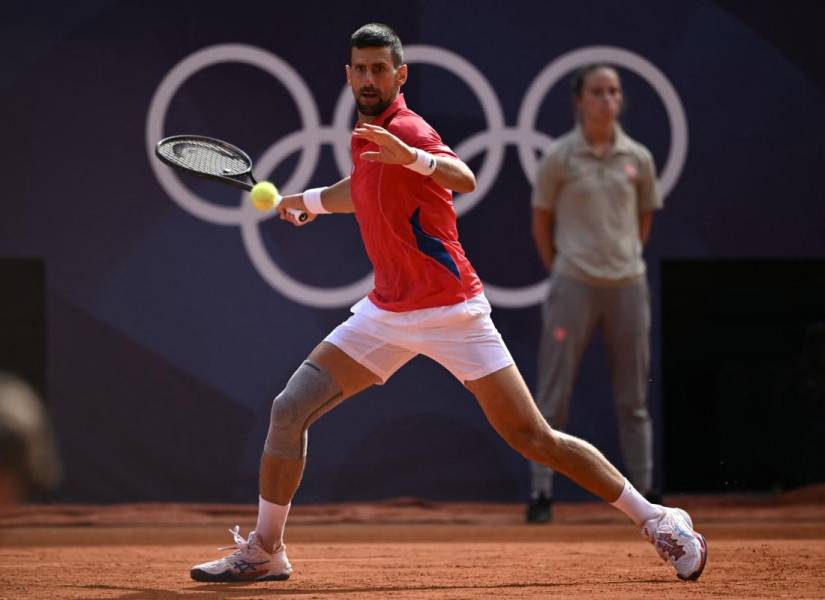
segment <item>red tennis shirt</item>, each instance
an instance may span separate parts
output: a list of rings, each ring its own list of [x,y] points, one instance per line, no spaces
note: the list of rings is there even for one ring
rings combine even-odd
[[[361,160],[362,152],[377,150],[377,144],[353,137],[351,144],[353,168],[351,176],[351,191],[356,217],[368,256],[374,268],[374,288],[368,298],[381,309],[398,312],[456,304],[478,295],[483,289],[481,282],[459,243],[455,213],[452,202],[452,192],[426,177],[402,166]],[[373,121],[374,125],[382,126],[407,144],[435,155],[457,157],[425,120],[407,108],[403,95],[399,96]]]

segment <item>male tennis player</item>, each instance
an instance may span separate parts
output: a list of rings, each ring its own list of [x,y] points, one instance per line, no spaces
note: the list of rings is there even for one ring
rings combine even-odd
[[[358,29],[351,37],[351,60],[345,71],[357,105],[358,119],[351,141],[353,170],[350,176],[327,188],[317,188],[284,198],[278,208],[281,218],[300,225],[286,210],[294,207],[311,213],[308,223],[326,213],[354,213],[376,276],[373,292],[352,307],[352,316],[329,334],[300,365],[273,403],[269,430],[261,458],[259,510],[256,528],[245,540],[235,527],[235,553],[191,568],[191,577],[199,581],[283,580],[293,571],[286,555],[283,532],[291,501],[303,475],[307,446],[307,429],[314,421],[347,398],[371,386],[385,383],[398,368],[420,353],[442,364],[474,394],[490,423],[509,444],[527,458],[556,470],[627,514],[682,580],[698,579],[705,565],[707,552],[704,538],[693,530],[691,519],[684,511],[651,504],[589,443],[550,428],[542,417],[490,316],[491,310],[480,281],[458,241],[452,192],[470,192],[476,184],[473,173],[440,138],[435,130],[407,107],[400,89],[409,76],[399,38],[387,25],[369,24]]]

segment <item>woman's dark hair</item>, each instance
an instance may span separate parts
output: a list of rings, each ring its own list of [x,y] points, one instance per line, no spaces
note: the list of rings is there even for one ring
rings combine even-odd
[[[572,96],[577,99],[581,97],[585,80],[587,76],[596,71],[602,69],[608,69],[614,71],[620,79],[617,69],[612,65],[605,63],[592,63],[580,68],[574,75],[572,82]]]
[[[394,66],[399,68],[403,63],[403,51],[401,42],[395,31],[385,24],[377,23],[370,23],[361,27],[351,35],[351,48],[384,47],[390,48]]]

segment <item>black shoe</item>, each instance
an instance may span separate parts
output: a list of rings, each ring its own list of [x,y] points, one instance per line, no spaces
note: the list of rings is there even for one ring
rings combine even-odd
[[[529,502],[526,513],[526,523],[546,523],[551,522],[553,518],[552,511],[553,500],[542,493]]]

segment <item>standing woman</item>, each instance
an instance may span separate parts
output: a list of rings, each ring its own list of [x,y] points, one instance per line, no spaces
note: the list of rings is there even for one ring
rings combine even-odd
[[[621,448],[629,481],[643,494],[658,500],[653,490],[652,426],[647,404],[650,320],[649,294],[642,251],[650,233],[653,211],[663,206],[656,189],[655,167],[650,151],[623,132],[618,120],[622,111],[623,93],[617,69],[605,64],[592,64],[581,69],[573,79],[573,99],[577,121],[575,128],[552,144],[538,169],[532,199],[532,232],[538,253],[551,276],[549,293],[542,307],[543,327],[539,353],[536,404],[553,429],[563,429],[569,413],[569,403],[580,359],[597,326],[603,328],[620,431]],[[532,495],[527,514],[527,522],[546,522],[552,519],[552,470],[536,463],[531,464]]]

